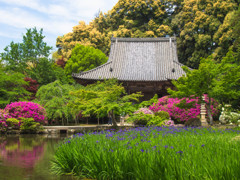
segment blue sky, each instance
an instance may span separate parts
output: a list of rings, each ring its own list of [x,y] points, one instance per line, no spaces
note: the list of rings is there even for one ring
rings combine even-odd
[[[26,33],[26,28],[30,28],[37,27],[37,29],[43,28],[43,34],[46,36],[44,40],[48,45],[53,47],[56,51],[55,45],[57,37],[65,34],[72,31],[72,27],[78,24],[79,21],[84,21],[88,23],[93,19],[99,10],[106,12],[112,9],[118,0],[0,0],[0,52],[2,52],[5,47],[10,44],[11,41],[18,42],[22,42],[22,35]]]

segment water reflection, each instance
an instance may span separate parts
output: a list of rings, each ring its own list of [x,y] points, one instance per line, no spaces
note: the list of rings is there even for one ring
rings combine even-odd
[[[41,159],[44,153],[44,146],[46,145],[41,136],[38,136],[34,138],[30,137],[8,137],[0,138],[0,148],[2,160],[3,161],[2,165],[7,166],[13,166],[25,168],[33,168],[35,165],[37,161]]]
[[[0,180],[21,180],[23,179],[30,180],[34,179],[39,180],[73,179],[69,177],[57,177],[51,174],[50,169],[51,161],[53,157],[56,146],[59,141],[66,137],[55,136],[33,135],[23,135],[21,136],[0,136]]]

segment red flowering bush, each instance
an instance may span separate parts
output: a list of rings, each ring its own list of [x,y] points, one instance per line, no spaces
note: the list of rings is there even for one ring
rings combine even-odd
[[[4,110],[9,113],[8,114],[6,117],[7,118],[14,118],[19,119],[20,117],[27,118],[33,118],[35,122],[39,122],[39,123],[43,124],[47,122],[46,119],[46,111],[43,107],[36,103],[30,102],[14,102],[12,103],[7,105]]]
[[[37,81],[32,79],[33,78],[25,77],[24,80],[25,81],[29,83],[29,84],[24,86],[26,90],[32,93],[31,98],[30,96],[30,100],[36,99],[35,98],[35,96],[38,90],[38,87],[39,85]]]
[[[201,105],[199,103],[199,98],[180,98],[182,99],[176,98],[170,98],[169,96],[165,96],[157,100],[159,101],[148,108],[153,112],[164,111],[168,112],[171,118],[172,119],[183,122],[187,121],[190,119],[198,118],[197,117],[199,114],[200,116],[200,109]],[[218,104],[217,103],[214,99],[210,99],[212,100],[211,111],[213,116],[217,115],[218,112],[217,107]],[[207,104],[208,102],[208,98],[206,94],[205,97]]]
[[[59,59],[56,61],[56,64],[64,69],[64,68],[66,64],[66,62],[63,57]]]

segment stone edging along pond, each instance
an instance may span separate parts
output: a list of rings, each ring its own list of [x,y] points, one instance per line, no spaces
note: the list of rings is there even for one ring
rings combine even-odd
[[[127,125],[123,126],[119,126],[101,125],[91,125],[87,126],[43,126],[43,129],[39,131],[26,131],[22,132],[19,130],[9,128],[7,131],[7,132],[1,134],[67,134],[82,133],[89,132],[106,130],[119,129],[124,129],[129,128],[136,127],[138,126]],[[212,126],[207,126],[209,127],[223,129],[231,129],[239,127],[236,125],[222,125],[216,124]],[[175,127],[180,127],[178,128],[185,127],[185,126],[181,124],[177,124],[179,125],[175,125]]]

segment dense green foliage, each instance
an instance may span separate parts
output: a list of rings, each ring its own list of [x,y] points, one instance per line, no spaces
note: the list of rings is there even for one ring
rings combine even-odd
[[[134,125],[149,126],[164,126],[162,125],[168,126],[168,123],[166,123],[170,120],[170,116],[168,112],[162,111],[157,112],[153,113],[154,112],[147,108],[140,108],[127,118],[127,121],[134,124]]]
[[[5,106],[11,102],[17,101],[20,100],[24,100],[28,99],[28,98],[31,93],[28,92],[24,87],[25,85],[29,85],[28,84],[25,80],[24,82],[24,75],[20,73],[6,72],[2,69],[4,68],[0,68],[0,108],[4,108]]]
[[[42,128],[42,127],[40,123],[35,121],[33,118],[20,118],[21,126],[20,124],[20,129],[21,133],[32,133],[37,132],[43,129]]]
[[[178,48],[178,52],[179,60],[185,64],[191,67],[197,68],[199,64],[202,57],[205,58],[214,53],[214,57],[219,60],[227,53],[229,48],[233,43],[234,39],[231,34],[232,28],[230,24],[230,20],[232,19],[234,11],[238,9],[238,4],[233,0],[227,0],[229,1],[221,0],[184,0],[181,5],[182,5],[181,11],[176,15],[172,22],[173,30],[178,38],[177,37]]]
[[[32,70],[28,72],[28,75],[33,79],[37,80],[37,82],[41,85],[39,86],[45,85],[49,83],[56,81],[54,80],[59,80],[63,83],[66,84],[72,82],[71,76],[69,79],[65,74],[64,71],[61,67],[57,66],[53,60],[45,58],[40,58],[35,68],[31,69]]]
[[[1,58],[5,61],[7,65],[6,68],[9,70],[25,73],[27,69],[26,70],[27,66],[31,70],[35,68],[39,62],[39,59],[45,57],[46,59],[49,55],[52,48],[46,44],[43,40],[45,36],[43,36],[42,32],[43,32],[42,28],[39,32],[36,28],[28,29],[25,35],[23,35],[23,38],[22,43],[17,43],[11,42],[9,46],[8,46],[4,49],[5,53],[1,53]]]
[[[231,21],[232,31],[233,35],[232,33],[234,39],[233,48],[234,52],[236,52],[236,58],[237,58],[239,65],[240,63],[240,38],[239,34],[240,30],[240,20],[239,22],[240,16],[240,7],[239,5],[238,11],[235,12]]]
[[[54,61],[48,58],[50,51],[53,48],[49,46],[44,41],[45,36],[43,36],[43,30],[38,31],[35,27],[31,29],[27,29],[26,35],[23,35],[23,39],[22,43],[17,43],[11,42],[9,46],[4,49],[5,52],[1,53],[1,57],[4,62],[4,69],[7,71],[22,72],[26,77],[30,77],[38,82],[40,86],[50,83],[56,80],[60,80],[64,83],[68,83],[72,81],[71,79],[67,78],[65,74],[63,69],[56,65]]]
[[[55,81],[55,82],[50,83],[41,87],[38,91],[36,95],[36,100],[34,101],[42,105],[43,105],[46,110],[49,123],[55,121],[55,123],[65,125],[63,124],[68,124],[73,118],[71,114],[71,109],[68,105],[68,103],[71,103],[75,98],[69,94],[71,91],[75,91],[80,89],[83,87],[80,85],[75,85],[63,84],[59,81]],[[66,122],[63,121],[66,120]],[[80,112],[79,110],[78,113]]]
[[[128,95],[127,95],[125,90],[124,87],[119,84],[116,80],[112,79],[111,80],[107,80],[103,82],[98,82],[94,84],[90,85],[88,85],[85,89],[81,89],[77,91],[71,92],[71,95],[75,96],[76,98],[74,101],[69,103],[69,105],[73,111],[73,113],[78,114],[81,110],[83,115],[94,115],[98,117],[105,116],[107,116],[107,114],[111,114],[112,117],[113,115],[113,125],[117,126],[116,122],[115,115],[120,115],[120,114],[124,115],[135,110],[133,106],[133,101],[138,101],[139,97],[141,97],[140,93],[135,93]]]
[[[201,62],[198,69],[194,70],[190,70],[186,67],[184,67],[184,71],[187,72],[185,76],[181,77],[176,81],[172,81],[177,90],[168,89],[168,91],[172,96],[177,97],[200,97],[202,101],[203,94],[207,94],[209,98],[208,102],[205,101],[209,119],[210,117],[210,124],[214,123],[213,122],[211,111],[211,107],[212,103],[211,98],[214,98],[222,103],[228,103],[232,101],[238,101],[240,94],[239,90],[240,84],[240,66],[236,62],[234,57],[231,51],[224,57],[220,63],[215,62],[211,56],[205,59],[201,59]]]
[[[78,73],[81,71],[85,71],[90,70],[105,63],[107,60],[108,59],[104,53],[103,53],[99,50],[89,46],[85,46],[77,44],[74,48],[73,50],[70,58],[67,62],[65,66],[65,70],[66,74],[70,75],[71,77],[72,73]]]
[[[145,114],[142,112],[138,112],[140,113],[135,113],[131,115],[131,116],[127,118],[127,122],[133,123],[135,125],[146,126],[148,123],[149,122],[153,120],[155,118],[153,114]]]
[[[51,170],[57,174],[72,174],[82,178],[95,179],[137,179],[141,180],[150,179],[162,179],[166,180],[179,179],[179,180],[190,179],[200,180],[205,179],[239,179],[240,175],[239,148],[240,148],[239,139],[233,139],[239,136],[239,131],[229,130],[215,130],[210,128],[206,129],[192,128],[173,128],[151,127],[149,128],[138,128],[126,130],[121,130],[114,132],[109,131],[88,133],[84,135],[80,134],[75,135],[72,139],[67,139],[61,143],[56,151]]]
[[[173,35],[177,36],[179,61],[191,67],[197,68],[201,57],[205,58],[214,53],[214,58],[218,60],[225,56],[229,48],[234,44],[236,44],[236,39],[238,39],[239,18],[238,5],[238,1],[232,0],[224,1],[226,0],[168,0],[164,1],[158,0],[131,0],[127,1],[123,0],[119,0],[115,6],[109,12],[104,14],[101,11],[88,25],[81,21],[79,24],[73,27],[73,31],[57,38],[57,47],[59,47],[59,51],[67,60],[71,57],[71,53],[76,44],[89,45],[101,50],[107,55],[109,54],[110,44],[110,39],[112,36],[117,37],[163,37],[167,35],[173,36]]]

